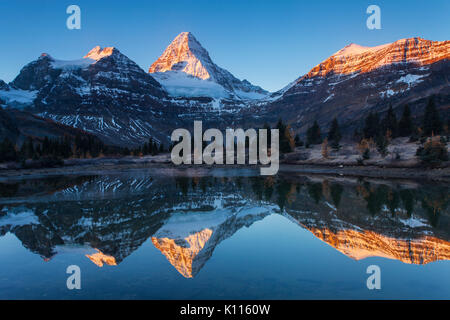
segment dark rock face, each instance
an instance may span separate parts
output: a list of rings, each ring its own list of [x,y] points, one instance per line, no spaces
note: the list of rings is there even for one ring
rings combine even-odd
[[[49,118],[58,122],[93,133],[109,144],[130,146],[147,140],[149,136],[153,136],[162,141],[167,136],[162,134],[161,113],[166,110],[165,104],[166,93],[154,79],[133,62],[114,48],[105,48],[109,52],[97,60],[92,59],[87,56],[83,60],[70,62],[56,60],[47,55],[43,55],[37,60],[24,67],[18,76],[12,83],[13,87],[24,90],[39,91],[33,104],[28,110],[42,117]]]
[[[20,71],[19,75],[15,78],[11,84],[13,87],[24,90],[40,90],[45,87],[54,82],[58,77],[61,73],[62,70],[58,69],[55,69],[50,65],[53,60],[50,56],[46,54],[42,54],[37,60],[32,62],[28,64]]]
[[[8,91],[9,89],[8,83],[7,85],[3,80],[0,80],[0,90]],[[6,104],[6,100],[5,102],[4,100],[0,98],[0,106],[4,105]]]
[[[30,137],[34,140],[43,141],[44,137],[55,138],[60,138],[66,136],[72,137],[73,138],[78,135],[85,136],[92,136],[94,140],[98,140],[98,138],[87,132],[80,129],[65,125],[52,120],[40,117],[28,112],[19,110],[11,109],[5,110],[0,108],[0,141],[7,138],[12,142],[20,146],[27,137]]]
[[[9,86],[2,80],[0,80],[0,90],[8,90],[9,88]]]
[[[16,140],[20,133],[16,123],[14,122],[12,117],[6,111],[1,108],[0,109],[0,141],[3,141],[3,139],[7,138],[11,141],[16,141]]]

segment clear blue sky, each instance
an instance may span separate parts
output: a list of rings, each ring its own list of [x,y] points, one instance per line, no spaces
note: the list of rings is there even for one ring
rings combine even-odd
[[[138,1],[70,0],[38,1],[0,0],[0,79],[9,82],[17,75],[21,67],[38,57],[44,51],[59,59],[69,60],[81,58],[95,45],[116,47],[146,70],[178,33],[190,30],[208,51],[215,62],[241,79],[246,79],[271,91],[280,89],[349,43],[371,46],[395,41],[402,38],[418,36],[433,40],[450,40],[450,0],[349,1],[255,0],[146,0]],[[382,15],[382,30],[367,30],[366,25],[366,8],[371,4],[380,5]],[[67,30],[66,25],[66,7],[71,4],[77,4],[81,8],[82,30]]]

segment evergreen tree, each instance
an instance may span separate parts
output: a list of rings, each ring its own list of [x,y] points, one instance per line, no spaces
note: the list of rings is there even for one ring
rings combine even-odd
[[[279,144],[280,152],[282,153],[289,152],[289,146],[286,140],[285,138],[284,140],[284,135],[286,128],[286,127],[283,123],[281,118],[280,118],[277,123],[275,129],[278,129],[279,131]]]
[[[280,132],[280,136],[282,131],[283,132],[286,127],[283,122],[281,118],[280,117],[277,123],[275,128],[279,130]]]
[[[360,142],[363,138],[363,134],[360,129],[356,128],[353,133],[353,140],[357,142]]]
[[[403,113],[398,125],[398,135],[402,137],[407,137],[412,135],[414,130],[414,126],[411,117],[411,112],[409,107],[407,103],[404,107]]]
[[[370,158],[370,149],[368,148],[366,149],[365,149],[362,155],[362,159],[365,160],[371,159]]]
[[[148,147],[148,154],[153,154],[154,150],[153,149],[154,145],[152,137],[149,138]]]
[[[18,157],[16,150],[14,146],[10,140],[9,140],[6,136],[0,145],[0,162],[13,161],[17,161]]]
[[[295,137],[294,142],[295,140],[295,146],[300,147],[304,145],[303,141],[301,140],[299,135],[297,134]]]
[[[33,158],[34,152],[34,145],[31,137],[27,137],[27,138],[22,145],[20,152],[21,158],[24,159],[24,160]]]
[[[158,146],[156,142],[154,140],[152,148],[152,155],[157,155],[158,153]]]
[[[131,153],[128,147],[126,147],[122,150],[122,154],[125,156],[129,156]]]
[[[138,148],[134,149],[133,154],[135,156],[140,156],[142,151],[141,148],[142,147],[136,147]]]
[[[426,136],[431,136],[432,134],[437,135],[441,133],[442,129],[442,124],[438,111],[435,106],[433,98],[430,98],[426,107],[424,115],[423,124],[423,131]]]
[[[372,138],[376,138],[379,135],[380,131],[380,123],[378,114],[370,112],[368,116],[365,121],[365,125],[363,130],[364,138],[368,139]]]
[[[48,137],[46,136],[45,136],[42,146],[42,151],[43,155],[49,155],[50,153],[50,142]]]
[[[327,137],[331,147],[336,150],[340,149],[340,144],[339,144],[342,137],[339,126],[339,124],[336,118],[333,119],[335,120],[333,120]]]
[[[416,154],[421,159],[423,163],[431,166],[438,165],[443,161],[448,161],[448,149],[446,144],[436,137],[428,138],[425,144],[417,149]]]
[[[320,128],[317,122],[318,121],[314,121],[313,125],[307,130],[306,135],[306,140],[307,140],[306,144],[308,145],[321,144],[322,142],[322,140]]]
[[[144,143],[142,150],[143,155],[148,155],[149,153],[149,148],[147,143]]]
[[[389,144],[389,142],[386,136],[381,134],[376,138],[376,142],[377,150],[384,158],[387,154],[388,150],[387,148]]]
[[[323,158],[327,159],[329,156],[329,150],[328,139],[327,137],[323,140],[322,145],[321,153],[323,157]]]
[[[40,158],[43,155],[42,150],[42,145],[40,144],[39,143],[36,147],[35,152],[36,158]]]
[[[336,183],[337,184],[332,184],[330,188],[330,195],[336,208],[340,208],[339,207],[341,200],[342,194],[344,190],[344,189],[341,185]]]
[[[72,141],[70,137],[68,136],[64,136],[63,143],[63,155],[62,153],[63,158],[68,158],[72,156],[73,155],[72,150]]]
[[[284,124],[281,118],[280,118],[275,128],[279,130],[279,144],[280,152],[283,153],[287,153],[292,152],[295,145],[294,139],[293,138],[291,134],[290,126]]]
[[[398,134],[398,125],[396,116],[393,110],[393,108],[391,104],[385,117],[382,122],[382,126],[383,132],[379,133],[383,135],[384,135],[389,131],[394,139]]]
[[[263,129],[266,129],[267,135],[267,147],[270,148],[271,146],[271,128],[269,124],[267,123],[265,123],[263,127]],[[259,139],[258,140],[259,142]]]

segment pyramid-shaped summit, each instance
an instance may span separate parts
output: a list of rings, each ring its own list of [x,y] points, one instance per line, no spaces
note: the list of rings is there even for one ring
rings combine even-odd
[[[208,52],[204,49],[194,36],[189,32],[183,32],[177,36],[167,48],[158,60],[153,63],[149,70],[150,73],[172,71],[180,71],[203,80],[210,79],[214,64],[209,56]]]
[[[242,100],[251,99],[258,99],[267,95],[267,91],[246,81],[239,80],[226,70],[221,68],[214,63],[208,53],[191,32],[182,32],[176,37],[163,53],[150,67],[149,71],[166,89],[172,96],[205,96],[215,98],[230,98]]]

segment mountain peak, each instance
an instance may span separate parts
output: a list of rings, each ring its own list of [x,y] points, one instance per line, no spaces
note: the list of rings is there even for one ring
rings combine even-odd
[[[198,42],[195,38],[193,34],[190,32],[181,32],[174,40],[174,41],[179,38],[180,39],[187,40],[191,40],[191,41],[193,40]]]
[[[37,61],[54,61],[54,59],[50,54],[46,53],[42,53],[38,58]]]
[[[339,58],[358,55],[363,54],[377,54],[380,50],[389,48],[389,50],[397,51],[400,46],[404,48],[401,50],[410,51],[417,50],[421,51],[423,50],[427,51],[429,47],[430,48],[439,46],[444,47],[448,46],[449,41],[441,41],[443,42],[427,40],[420,37],[412,37],[410,38],[406,38],[400,39],[394,42],[376,46],[372,47],[367,46],[363,46],[353,43],[346,46],[342,49],[335,53],[332,57]]]
[[[230,72],[217,66],[210,57],[208,52],[190,32],[182,32],[174,39],[159,58],[153,63],[149,69],[149,73],[161,83],[171,95],[178,96],[188,96],[220,98],[255,99],[261,98],[268,93],[261,88],[253,85],[246,81],[241,81],[233,76]]]
[[[117,49],[114,47],[108,47],[102,48],[99,46],[95,46],[86,56],[85,54],[84,58],[89,58],[97,61],[105,57],[110,56],[115,52],[117,52]]]
[[[204,80],[210,79],[211,75],[207,67],[213,64],[208,53],[201,45],[191,32],[182,32],[176,37],[166,49],[159,59],[154,62],[149,69],[149,73],[173,71],[180,71],[197,78]]]
[[[341,57],[358,55],[368,53],[372,53],[382,49],[392,44],[389,44],[381,45],[373,47],[362,46],[354,43],[351,43],[340,50],[333,55],[333,57],[339,58]]]
[[[372,71],[379,68],[401,63],[412,63],[424,66],[450,57],[450,41],[434,41],[423,39],[418,36],[413,38],[407,38],[398,40],[392,43],[371,47],[361,46],[353,43],[345,47],[312,69],[305,77],[309,78],[317,76],[323,77],[329,74],[341,74],[364,73]]]
[[[181,32],[174,40],[174,42],[178,40],[182,42],[187,44],[190,50],[197,51],[206,52],[206,51],[202,46],[200,43],[191,32]]]

